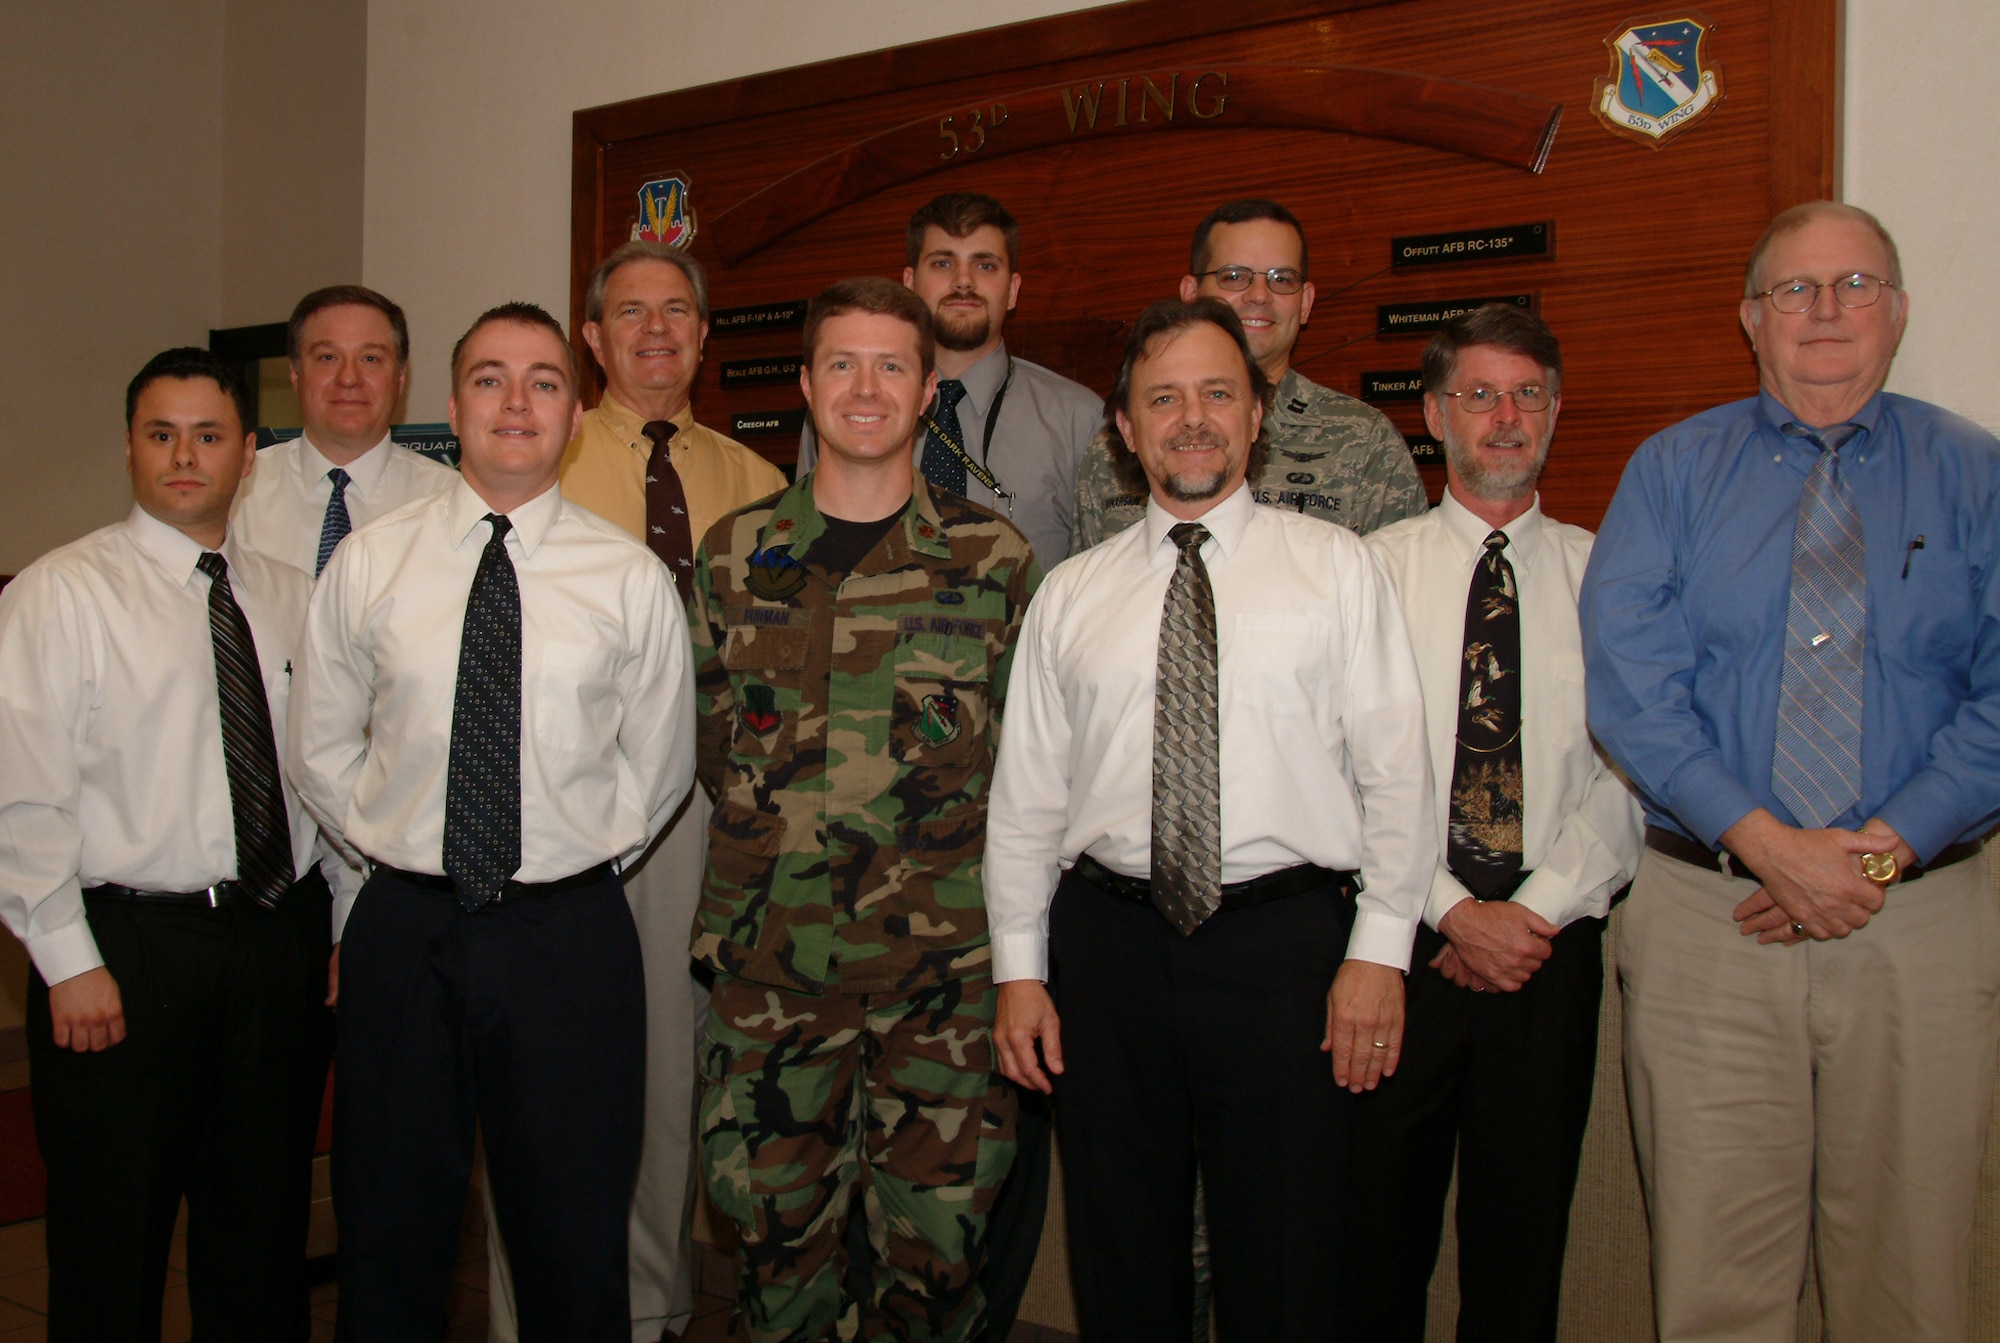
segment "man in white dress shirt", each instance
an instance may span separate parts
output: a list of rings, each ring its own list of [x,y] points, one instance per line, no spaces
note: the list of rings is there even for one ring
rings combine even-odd
[[[344,924],[333,1187],[342,1232],[339,1336],[347,1340],[434,1339],[442,1329],[477,1123],[512,1264],[522,1337],[629,1343],[626,1216],[640,1148],[644,1010],[640,949],[616,866],[643,851],[689,788],[694,763],[688,641],[672,579],[661,562],[625,531],[562,499],[557,467],[579,421],[574,355],[557,322],[533,305],[508,304],[483,314],[454,350],[450,419],[463,447],[461,482],[350,537],[325,571],[311,606],[290,727],[302,797],[318,819],[374,868]]]
[[[27,945],[33,964],[26,1011],[37,1138],[48,1170],[48,1338],[62,1340],[158,1338],[169,1253],[180,1202],[186,1196],[188,1297],[198,1338],[302,1341],[309,1331],[304,1270],[312,1149],[326,1069],[330,896],[312,861],[316,830],[282,778],[276,741],[311,583],[306,574],[244,549],[228,527],[230,506],[255,450],[242,422],[247,398],[233,368],[200,349],[173,349],[153,358],[127,389],[127,462],[137,502],[124,520],[41,557],[0,594],[0,920]]]
[[[1371,534],[1368,541],[1395,583],[1414,646],[1427,709],[1441,846],[1408,983],[1408,1043],[1397,1076],[1357,1105],[1352,1150],[1348,1336],[1386,1343],[1420,1343],[1454,1157],[1458,1168],[1459,1340],[1554,1343],[1569,1211],[1592,1093],[1602,981],[1601,937],[1611,900],[1632,878],[1642,846],[1638,800],[1595,747],[1586,725],[1577,599],[1593,536],[1543,516],[1536,491],[1561,407],[1561,347],[1538,316],[1496,303],[1459,318],[1433,338],[1423,357],[1425,423],[1446,448],[1447,491],[1438,509]]]
[[[1137,454],[1151,490],[1144,522],[1056,568],[1034,601],[1020,645],[992,800],[984,875],[1001,997],[995,1033],[1004,1072],[1018,1084],[1057,1094],[1078,1307],[1085,1337],[1148,1343],[1190,1336],[1193,1276],[1188,1266],[1197,1162],[1207,1191],[1220,1327],[1226,1337],[1317,1342],[1337,1335],[1349,1099],[1395,1071],[1402,1041],[1403,977],[1437,855],[1421,694],[1393,588],[1356,536],[1329,522],[1255,505],[1243,483],[1269,389],[1228,306],[1208,298],[1154,304],[1135,324],[1109,408],[1121,441]]]
[[[291,382],[300,402],[303,434],[257,453],[253,473],[235,503],[230,527],[239,542],[316,576],[348,532],[413,500],[449,489],[457,477],[449,467],[390,441],[389,429],[407,382],[409,344],[406,320],[400,307],[374,290],[355,284],[313,290],[297,303],[287,326],[287,345]]]

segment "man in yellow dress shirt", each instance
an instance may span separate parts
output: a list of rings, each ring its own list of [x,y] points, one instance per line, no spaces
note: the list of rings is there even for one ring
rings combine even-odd
[[[560,467],[563,495],[648,542],[669,563],[684,601],[691,571],[682,567],[709,527],[726,514],[788,486],[784,473],[752,450],[693,421],[690,398],[709,328],[707,276],[687,252],[655,243],[633,242],[616,249],[597,266],[586,292],[583,334],[605,375],[607,391],[597,407],[585,413]],[[642,862],[626,870],[626,890],[640,934],[646,976],[648,1057],[644,1143],[628,1233],[634,1343],[655,1343],[664,1331],[684,1328],[692,1314],[692,1097],[695,1044],[707,1010],[707,985],[695,979],[687,948],[705,859],[706,799],[690,799]],[[683,556],[671,543],[672,515],[648,518],[649,495],[659,505],[658,451],[649,431],[661,438],[682,494],[689,545]],[[511,1285],[497,1237],[492,1238],[492,1336],[505,1343],[514,1339]]]

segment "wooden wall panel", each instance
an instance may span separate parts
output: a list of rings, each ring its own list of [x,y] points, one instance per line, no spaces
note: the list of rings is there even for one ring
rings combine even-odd
[[[1529,9],[1474,0],[1389,0],[1311,5],[1294,0],[1246,0],[1229,6],[1142,0],[1129,4],[581,112],[576,115],[572,323],[581,322],[581,283],[596,260],[631,233],[640,183],[675,172],[688,178],[699,227],[693,248],[711,266],[716,307],[805,299],[843,274],[901,274],[903,222],[915,207],[944,189],[989,190],[1022,220],[1024,284],[1009,346],[1104,390],[1124,326],[1148,300],[1171,293],[1185,268],[1191,227],[1215,204],[1238,195],[1272,195],[1305,221],[1319,299],[1294,360],[1314,380],[1357,393],[1362,370],[1414,368],[1423,338],[1374,335],[1376,304],[1532,291],[1566,347],[1566,407],[1543,496],[1552,514],[1594,527],[1633,447],[1656,428],[1754,388],[1754,368],[1734,315],[1744,256],[1773,209],[1835,190],[1838,0],[1705,0],[1699,12],[1562,0]],[[838,208],[732,264],[721,252],[729,208],[815,161],[919,118],[933,120],[1040,88],[1033,114],[1048,116],[1064,88],[1137,73],[1185,87],[1201,72],[1243,70],[1236,108],[1254,95],[1253,65],[1357,66],[1491,88],[1564,108],[1543,173],[1371,135],[1230,125],[1228,116],[1194,125],[1184,103],[1173,123],[1087,133],[1004,156],[970,153]],[[1723,68],[1724,100],[1709,117],[1659,149],[1610,134],[1590,112],[1593,81],[1610,70],[1606,38],[1633,22],[1695,14],[1711,26],[1707,54]],[[1389,271],[1390,237],[1548,219],[1557,225],[1554,257]],[[725,427],[732,413],[797,407],[794,385],[722,389],[721,361],[798,354],[797,331],[712,335],[696,406],[703,420]],[[1405,431],[1422,432],[1418,406],[1383,405]],[[779,462],[791,460],[790,438],[748,440]],[[1435,496],[1442,472],[1426,469]]]

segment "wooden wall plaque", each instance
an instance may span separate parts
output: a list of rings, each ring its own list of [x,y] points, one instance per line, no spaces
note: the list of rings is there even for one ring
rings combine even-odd
[[[1685,11],[1576,0],[1525,8],[1467,0],[1140,0],[582,111],[574,119],[571,329],[581,324],[582,288],[597,259],[632,235],[644,182],[680,176],[699,222],[692,249],[710,267],[715,308],[781,308],[848,274],[900,275],[908,214],[942,190],[990,191],[1022,221],[1022,299],[1008,330],[1009,348],[1105,391],[1127,323],[1185,273],[1191,228],[1216,203],[1253,194],[1282,200],[1305,222],[1318,301],[1293,357],[1307,377],[1358,396],[1366,370],[1414,368],[1424,334],[1376,334],[1381,309],[1478,295],[1530,295],[1565,345],[1565,407],[1543,498],[1554,516],[1595,527],[1631,449],[1657,428],[1754,389],[1756,374],[1735,315],[1745,254],[1776,209],[1836,193],[1838,0],[1707,0]],[[1687,15],[1708,27],[1704,56],[1727,70],[1722,103],[1684,134],[1658,148],[1610,133],[1591,112],[1593,84],[1613,68],[1610,41],[1631,26]],[[765,321],[711,334],[695,408],[707,424],[768,423],[801,403],[794,385],[721,382],[721,365],[798,356],[797,327]],[[1525,220],[1556,226],[1547,254],[1394,267],[1391,240],[1515,227]],[[1377,403],[1407,434],[1422,435],[1420,404],[1388,398]],[[748,441],[779,463],[792,461],[795,439],[763,433]],[[1424,466],[1433,497],[1442,490],[1442,467]]]

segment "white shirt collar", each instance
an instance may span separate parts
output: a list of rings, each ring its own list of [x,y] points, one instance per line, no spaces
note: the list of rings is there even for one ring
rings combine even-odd
[[[190,582],[205,548],[177,528],[151,515],[135,502],[127,518],[126,526],[135,544],[158,565],[175,584],[185,586]],[[224,553],[228,557],[228,546],[225,540]]]
[[[553,483],[544,492],[506,514],[519,541],[524,558],[531,558],[559,517],[563,505],[558,484]],[[446,520],[448,535],[454,548],[462,546],[480,522],[494,510],[462,476],[448,493]],[[483,532],[478,539],[482,547],[487,537]]]
[[[352,487],[358,487],[364,498],[378,485],[391,457],[394,445],[391,437],[386,434],[378,443],[352,461],[338,468],[347,472]],[[298,467],[306,487],[311,489],[336,467],[313,442],[308,434],[301,432]]]
[[[1462,561],[1469,567],[1483,551],[1486,538],[1494,528],[1459,501],[1446,489],[1438,510],[1443,525]],[[1530,567],[1539,551],[1544,521],[1537,494],[1529,509],[1501,529],[1508,538],[1507,550],[1509,562],[1519,568]]]
[[[1183,521],[1197,521],[1209,531],[1212,541],[1203,545],[1205,561],[1217,554],[1225,558],[1234,553],[1241,542],[1257,507],[1245,482],[1239,481],[1235,488],[1197,519],[1181,519],[1168,512],[1148,491],[1145,522],[1148,562],[1160,562],[1163,556],[1170,562],[1174,552],[1168,538],[1171,529]]]

